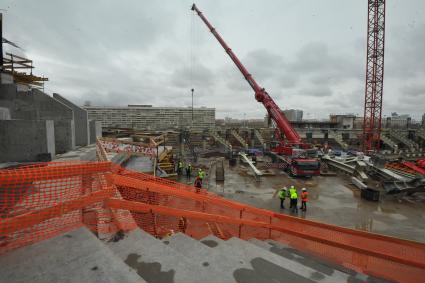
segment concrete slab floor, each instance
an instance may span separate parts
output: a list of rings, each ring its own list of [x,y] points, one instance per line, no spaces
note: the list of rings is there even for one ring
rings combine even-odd
[[[425,194],[418,194],[398,200],[390,196],[381,196],[380,202],[373,202],[361,199],[359,190],[350,184],[350,179],[346,176],[339,176],[327,177],[319,176],[305,179],[299,178],[292,178],[277,169],[271,169],[277,174],[273,176],[263,176],[258,183],[250,173],[248,167],[239,164],[234,167],[229,167],[228,161],[225,161],[225,182],[215,182],[215,169],[211,170],[208,187],[209,190],[225,197],[236,201],[282,213],[289,214],[289,199],[285,201],[285,209],[281,210],[276,190],[283,186],[295,185],[298,190],[305,186],[309,192],[309,201],[307,205],[307,212],[299,212],[296,216],[326,223],[417,241],[425,243]],[[201,158],[200,163],[207,165],[212,159]],[[182,183],[187,183],[186,177],[179,178]]]
[[[75,150],[69,151],[65,153],[56,155],[55,159],[52,161],[67,161],[76,160],[95,161],[96,159],[96,145],[94,144],[76,148]]]

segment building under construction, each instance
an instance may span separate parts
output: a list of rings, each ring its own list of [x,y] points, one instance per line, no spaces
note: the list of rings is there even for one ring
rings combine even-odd
[[[256,120],[216,119],[214,108],[172,107],[154,107],[150,105],[131,105],[127,107],[80,106],[59,94],[48,95],[42,87],[47,78],[33,75],[32,60],[9,54],[2,58],[0,99],[0,282],[357,282],[425,282],[425,126],[397,113],[385,119],[382,115],[383,69],[386,0],[367,0],[368,21],[367,66],[364,117],[348,114],[330,114],[327,120],[303,119],[302,110],[281,110],[269,93],[255,79],[198,7],[194,3],[192,9],[231,59],[253,91],[253,97],[265,111],[265,118]],[[307,206],[306,210],[298,210],[302,200]]]

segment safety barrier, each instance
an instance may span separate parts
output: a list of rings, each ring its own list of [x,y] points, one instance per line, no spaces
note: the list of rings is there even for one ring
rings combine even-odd
[[[87,226],[100,237],[113,234],[120,230],[126,231],[139,227],[158,237],[180,231],[198,239],[211,234],[226,239],[230,237],[268,239],[274,239],[298,249],[337,264],[372,275],[402,282],[425,282],[425,244],[335,226],[275,213],[232,201],[203,190],[199,194],[193,187],[145,174],[127,170],[107,162],[51,162],[9,170],[0,170],[0,254],[19,247],[46,239],[83,225]]]
[[[97,141],[106,151],[107,152],[128,152],[139,153],[150,156],[155,156],[156,154],[156,150],[153,144],[146,144],[138,142],[122,141],[117,139],[109,138],[98,138]]]

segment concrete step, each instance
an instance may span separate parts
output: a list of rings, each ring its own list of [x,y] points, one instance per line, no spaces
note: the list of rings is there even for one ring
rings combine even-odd
[[[100,241],[86,228],[81,228],[56,237],[4,254],[0,257],[0,282],[26,282],[39,283],[56,282],[132,282],[145,282],[131,269],[123,263],[121,259],[117,257]]]
[[[227,251],[223,253],[223,249],[217,247],[226,246],[226,241],[211,235],[200,240],[201,243],[209,248],[208,253],[209,263],[213,266],[221,270],[221,272],[227,276],[231,276],[235,282],[253,283],[260,282],[270,282],[269,280],[260,274],[255,273],[250,262],[242,258],[237,254],[232,253]],[[249,277],[238,277],[238,270],[248,270],[252,271]]]
[[[248,149],[248,145],[245,140],[241,137],[237,131],[233,130],[232,129],[231,133],[236,140],[246,149]]]
[[[335,142],[339,144],[342,148],[342,149],[347,150],[349,146],[344,142],[342,136],[340,134],[336,134],[334,137]]]
[[[238,256],[240,259],[251,263],[253,270],[245,269],[239,269],[235,271],[235,278],[242,282],[254,274],[265,278],[267,282],[347,282],[349,275],[339,271],[330,269],[324,270],[320,266],[311,264],[311,265],[304,264],[291,258],[287,258],[250,243],[237,238],[231,238],[222,245],[218,245],[217,249],[221,252]]]
[[[210,274],[215,274],[215,277],[209,277],[212,279],[207,282],[235,282],[232,273],[234,268],[228,264],[229,260],[227,255],[219,254],[212,248],[182,233],[177,233],[170,237],[163,239],[163,243],[167,245],[185,256],[191,259],[191,261],[200,267],[204,270],[208,270]],[[220,241],[219,239],[211,237],[211,241]],[[231,265],[235,265],[233,261]],[[227,270],[232,267],[232,270]]]
[[[219,135],[217,132],[214,131],[210,133],[211,137],[212,137],[217,141],[223,145],[226,149],[232,150],[232,145]]]
[[[387,144],[390,148],[395,150],[396,149],[398,148],[397,143],[392,140],[388,137],[384,135],[381,135],[381,140],[385,143],[383,144]]]
[[[255,245],[285,258],[290,259],[312,268],[322,273],[326,274],[330,276],[336,272],[340,272],[348,276],[348,282],[389,282],[377,278],[368,276],[366,275],[344,267],[340,265],[337,265],[307,254],[297,250],[289,246],[273,240],[269,240],[263,241],[256,239],[250,239],[249,242]]]
[[[265,143],[264,139],[261,134],[257,129],[254,129],[254,134],[257,139],[265,149],[266,146],[266,143]]]
[[[142,278],[148,282],[153,282],[157,283],[166,282],[207,282],[210,277],[214,278],[215,275],[200,266],[177,251],[166,245],[161,241],[155,238],[149,234],[139,229],[137,229],[125,235],[119,241],[107,243],[112,251],[117,255],[129,266],[135,270]]]

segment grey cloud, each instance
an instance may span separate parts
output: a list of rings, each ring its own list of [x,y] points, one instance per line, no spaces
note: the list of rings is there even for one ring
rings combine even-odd
[[[181,88],[187,88],[191,86],[191,84],[196,86],[211,87],[215,80],[215,76],[211,69],[208,68],[201,63],[197,63],[192,66],[192,68],[189,66],[174,70],[171,76],[171,83],[175,86]]]
[[[292,88],[296,86],[298,82],[298,77],[291,75],[287,74],[282,76],[278,79],[279,81],[279,85],[283,88],[287,89],[288,88]]]
[[[273,53],[265,49],[258,49],[248,53],[245,57],[243,61],[244,61],[248,70],[251,70],[253,76],[254,76],[260,80],[264,81],[268,79],[273,78],[284,70],[285,66],[284,61],[282,56]]]
[[[419,22],[417,25],[397,26],[393,33],[389,36],[387,36],[389,42],[386,43],[386,60],[385,73],[387,77],[396,78],[403,78],[422,77],[425,73],[424,55],[425,45],[425,22]]]
[[[305,88],[301,89],[298,91],[298,95],[304,96],[323,97],[331,96],[333,92],[331,88],[327,86],[322,86],[324,87]]]
[[[195,104],[216,107],[218,116],[232,115],[241,117],[242,113],[262,118],[265,110],[255,100],[248,84],[199,19],[191,15],[189,0],[172,1],[108,0],[103,1],[3,0],[0,8],[11,6],[4,14],[4,36],[23,47],[27,56],[34,60],[36,74],[45,75],[50,79],[46,86],[47,92],[58,92],[75,101],[91,100],[93,105],[123,105],[134,103],[181,106],[190,103],[190,87],[196,87]],[[354,12],[346,15],[348,22],[364,27],[344,32],[345,19],[333,18],[332,26],[324,27],[325,18],[333,16],[336,8],[333,1],[326,0],[313,4],[301,0],[292,5],[279,0],[270,1],[267,5],[253,1],[203,1],[198,5],[222,34],[261,86],[265,87],[276,102],[289,107],[304,108],[314,115],[324,117],[331,111],[351,112],[363,107],[364,87],[366,22],[357,22],[366,17],[364,3],[353,0],[343,4]],[[424,1],[412,0],[409,6],[399,0],[388,6],[388,14],[392,16],[387,29],[384,111],[405,111],[409,109],[417,115],[423,111],[423,103],[417,103],[422,93],[424,71],[423,52],[425,48],[425,22],[419,10],[424,7]],[[196,53],[192,81],[190,74],[189,49]],[[309,16],[318,9],[323,13],[322,18]],[[191,27],[194,35],[191,41]]]
[[[400,92],[405,99],[406,96],[404,95],[416,97],[415,98],[413,99],[418,99],[417,97],[420,96],[424,96],[425,94],[425,84],[421,83],[422,84],[415,84],[403,86],[400,90]]]

